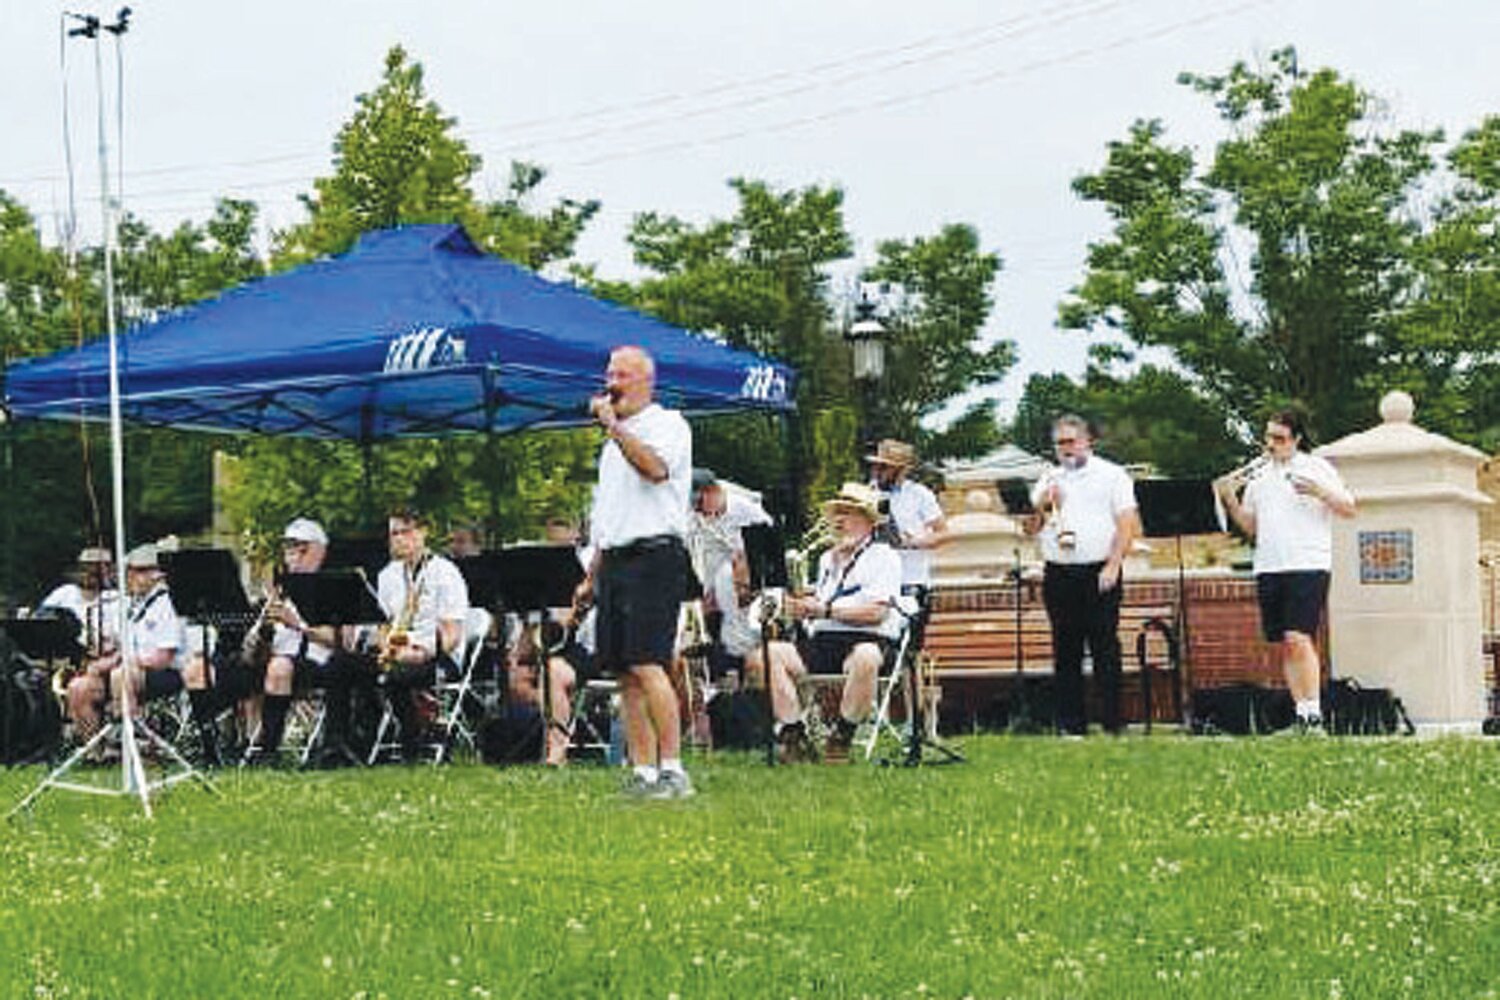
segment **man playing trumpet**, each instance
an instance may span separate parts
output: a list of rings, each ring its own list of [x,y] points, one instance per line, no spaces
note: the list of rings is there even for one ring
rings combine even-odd
[[[1253,564],[1264,638],[1282,647],[1283,669],[1295,706],[1298,730],[1311,731],[1321,729],[1321,666],[1314,640],[1326,603],[1332,564],[1332,517],[1352,517],[1356,511],[1354,499],[1328,461],[1299,449],[1306,442],[1301,417],[1294,410],[1282,410],[1267,420],[1264,439],[1266,462],[1251,464],[1215,481],[1215,490],[1227,513],[1254,542]]]

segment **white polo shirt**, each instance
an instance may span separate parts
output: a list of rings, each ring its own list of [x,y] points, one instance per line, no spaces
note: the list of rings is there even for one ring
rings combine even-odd
[[[617,548],[643,538],[661,535],[684,536],[687,528],[691,485],[692,439],[690,426],[680,414],[654,403],[622,422],[622,427],[654,452],[666,466],[669,478],[660,483],[652,483],[631,466],[615,439],[607,440],[601,452],[590,539],[600,549]]]
[[[1044,561],[1063,564],[1087,564],[1107,561],[1114,542],[1118,516],[1137,507],[1132,480],[1122,467],[1091,453],[1079,469],[1057,467],[1042,476],[1033,488],[1031,499],[1034,505],[1040,503],[1049,482],[1054,482],[1059,486],[1060,506],[1039,535]],[[1062,530],[1074,532],[1075,544],[1070,550],[1059,547],[1058,536]]]
[[[164,650],[173,651],[172,669],[181,669],[187,652],[187,638],[184,626],[177,614],[164,584],[159,584],[140,599],[132,601],[127,624],[132,655],[138,663],[143,657]]]
[[[895,487],[883,491],[889,500],[889,515],[901,538],[914,536],[926,530],[927,525],[942,517],[942,509],[934,493],[921,483],[903,479]],[[902,563],[902,584],[926,585],[930,582],[931,554],[930,549],[901,548],[898,553]]]
[[[75,615],[80,622],[79,643],[86,646],[90,628],[97,629],[102,640],[107,644],[112,643],[118,633],[118,611],[117,592],[113,589],[104,591],[92,600],[88,599],[80,586],[74,583],[66,583],[57,587],[43,599],[37,609],[52,608],[66,610]]]
[[[413,573],[401,560],[392,560],[379,574],[377,584],[379,601],[389,620],[394,622],[401,616],[410,592],[415,591],[416,608],[409,631],[412,641],[428,650],[437,651],[437,628],[439,621],[457,621],[462,626],[466,619],[469,603],[466,584],[460,572],[452,562],[440,555],[429,553]],[[456,657],[463,652],[459,649],[447,651]]]
[[[1242,502],[1243,509],[1254,515],[1256,523],[1254,545],[1253,570],[1256,574],[1301,571],[1330,571],[1332,566],[1332,527],[1334,515],[1328,505],[1315,497],[1298,494],[1292,486],[1293,476],[1311,480],[1337,496],[1350,499],[1350,494],[1331,464],[1321,457],[1298,451],[1284,464],[1269,462],[1247,485]]]
[[[862,604],[873,601],[893,602],[900,594],[902,583],[902,563],[896,551],[882,542],[870,542],[857,552],[851,565],[843,562],[835,564],[833,551],[829,550],[821,556],[815,593],[818,600],[835,608]],[[840,632],[875,632],[893,640],[901,634],[901,614],[892,606],[879,626],[859,625],[828,619],[816,619],[811,626],[812,634]]]

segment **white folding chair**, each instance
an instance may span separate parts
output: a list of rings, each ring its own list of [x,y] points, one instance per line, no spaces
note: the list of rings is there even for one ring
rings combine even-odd
[[[435,739],[425,744],[425,748],[433,751],[435,765],[447,758],[455,732],[474,749],[475,743],[473,731],[462,718],[463,703],[473,685],[473,672],[492,622],[489,611],[470,607],[465,618],[464,642],[456,676],[438,676],[431,690],[413,692],[414,696],[435,699],[437,703],[436,722],[438,732]],[[400,722],[388,696],[384,701],[382,713],[366,763],[373,765],[383,754],[401,750]]]
[[[896,727],[891,719],[891,702],[896,691],[908,691],[907,678],[912,668],[916,653],[910,647],[915,631],[912,623],[921,610],[917,599],[910,595],[900,595],[892,603],[901,617],[901,632],[894,646],[892,666],[876,681],[876,711],[865,742],[864,755],[867,760],[873,756],[875,747],[883,733],[889,734],[899,742],[905,743],[908,735]],[[908,727],[912,718],[912,709],[907,705]]]
[[[440,740],[435,746],[434,764],[440,763],[452,754],[456,740],[465,744],[471,753],[478,753],[475,734],[465,715],[466,705],[474,690],[474,672],[493,623],[492,615],[486,609],[470,607],[465,622],[465,643],[458,677],[447,680],[440,679],[434,689],[439,703],[438,727],[441,733]]]

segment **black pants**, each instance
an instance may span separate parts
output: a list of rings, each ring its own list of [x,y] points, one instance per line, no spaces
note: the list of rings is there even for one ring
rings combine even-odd
[[[1123,583],[1101,593],[1098,588],[1098,577],[1104,563],[1066,564],[1048,562],[1045,568],[1043,595],[1052,630],[1056,691],[1056,725],[1059,732],[1083,734],[1087,727],[1082,674],[1082,660],[1085,642],[1091,652],[1093,672],[1100,691],[1105,729],[1115,733],[1122,728],[1119,709],[1121,669],[1121,652],[1117,631]]]

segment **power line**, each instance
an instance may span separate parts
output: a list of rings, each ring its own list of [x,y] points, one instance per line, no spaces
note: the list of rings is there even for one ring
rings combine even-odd
[[[564,143],[752,106],[790,98],[819,88],[840,86],[870,76],[941,61],[1036,31],[1056,27],[1083,16],[1102,13],[1123,4],[1123,0],[1082,0],[1044,13],[1040,25],[1026,26],[1040,15],[1023,14],[894,46],[869,50],[804,68],[778,71],[742,80],[730,80],[688,93],[670,92],[631,102],[621,102],[569,115],[535,118],[470,130],[469,135],[536,130],[649,108],[699,101],[710,96],[755,88],[773,82],[827,74],[855,64],[860,69],[828,81],[813,81],[732,102],[565,135],[533,140],[529,145]],[[326,157],[326,152],[307,152],[229,161],[130,170],[131,179],[218,170],[231,170],[299,162]],[[54,182],[63,179],[53,173],[11,179],[0,186]],[[946,46],[922,57],[909,54],[940,45]]]

